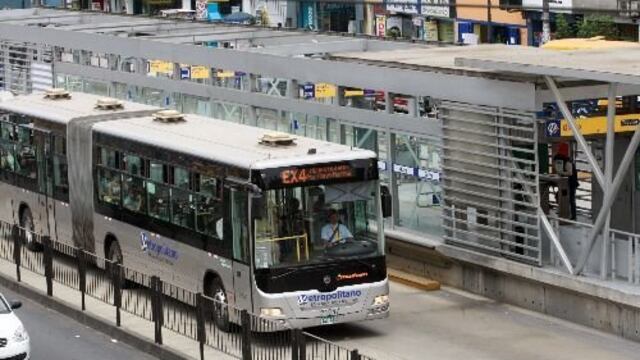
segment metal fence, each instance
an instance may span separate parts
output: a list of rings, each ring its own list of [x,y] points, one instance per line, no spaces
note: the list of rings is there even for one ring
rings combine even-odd
[[[42,276],[48,296],[54,296],[54,283],[76,290],[80,297],[82,311],[87,309],[87,296],[113,307],[116,325],[121,326],[122,311],[153,323],[154,327],[154,342],[163,344],[163,335],[168,331],[190,338],[199,344],[200,359],[205,359],[205,348],[211,348],[243,360],[272,360],[281,359],[304,360],[374,360],[361,354],[357,351],[340,346],[298,329],[288,329],[282,323],[266,319],[165,281],[158,277],[139,272],[70,245],[53,241],[49,238],[4,222],[0,222],[0,259],[16,264],[16,279],[21,282],[23,270]]]

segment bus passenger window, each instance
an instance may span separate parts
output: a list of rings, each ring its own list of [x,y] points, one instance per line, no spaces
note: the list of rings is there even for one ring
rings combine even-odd
[[[0,169],[4,171],[14,172],[16,167],[15,152],[15,145],[8,143],[2,143],[0,151]]]
[[[18,137],[19,143],[16,155],[16,171],[21,175],[33,179],[37,179],[37,162],[35,145],[33,139],[33,131],[30,129],[22,127],[18,127]]]
[[[106,203],[120,205],[121,191],[121,176],[119,172],[103,169],[98,169],[98,178],[99,184],[98,188],[99,192],[99,199]]]
[[[149,167],[149,178],[155,182],[160,183],[167,183],[166,165],[157,162],[151,161]]]
[[[146,213],[146,203],[144,194],[145,192],[145,183],[143,179],[136,177],[130,176],[126,178],[123,184],[124,200],[123,206],[128,209],[132,211],[142,213]]]
[[[216,178],[211,177],[199,174],[196,175],[197,179],[197,191],[202,194],[208,197],[211,197],[215,199],[219,199],[218,187],[218,183]]]
[[[196,215],[197,221],[197,231],[211,236],[218,237],[218,233],[216,230],[217,221],[222,217],[221,207],[217,200],[209,196],[201,195],[197,197]]]
[[[66,155],[66,140],[64,137],[56,136],[53,138],[54,142],[53,169],[54,183],[56,190],[65,195],[68,195],[68,167]]]
[[[135,176],[144,176],[144,172],[143,161],[140,157],[133,155],[127,155],[129,154],[123,156],[123,161],[126,172]]]
[[[13,124],[3,122],[0,126],[0,136],[2,140],[7,141],[15,141],[15,137],[14,128]]]
[[[166,221],[170,221],[170,188],[165,185],[153,182],[147,182],[147,192],[149,208],[149,215],[156,218]]]
[[[178,167],[174,167],[173,170],[173,185],[181,189],[187,189],[187,191],[190,187],[190,175],[189,171],[183,168]]]
[[[106,167],[108,167],[114,169],[119,169],[118,153],[114,150],[107,149],[103,148],[101,148],[100,157],[100,164]]]
[[[171,192],[172,196],[172,208],[173,218],[172,220],[174,224],[195,230],[195,211],[194,196],[188,191],[173,188]]]

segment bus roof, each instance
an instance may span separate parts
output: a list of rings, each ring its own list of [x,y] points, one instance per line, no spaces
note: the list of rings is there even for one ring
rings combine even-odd
[[[185,122],[165,123],[155,120],[151,116],[102,122],[94,125],[94,131],[181,153],[189,154],[202,158],[241,168],[258,170],[262,169],[351,160],[376,158],[376,154],[371,151],[304,137],[296,137],[296,145],[276,147],[261,144],[260,140],[269,130],[229,122],[195,115],[184,114]],[[309,154],[309,149],[315,149],[315,154]]]
[[[90,94],[73,92],[70,99],[59,99],[57,100],[45,99],[44,93],[35,93],[27,95],[22,95],[0,101],[0,110],[22,114],[62,124],[66,124],[74,118],[98,115],[104,115],[107,111],[96,109],[97,101],[106,97]],[[125,105],[122,109],[114,110],[110,110],[109,113],[118,113],[145,110],[152,110],[157,108],[152,106],[129,102],[121,102]]]

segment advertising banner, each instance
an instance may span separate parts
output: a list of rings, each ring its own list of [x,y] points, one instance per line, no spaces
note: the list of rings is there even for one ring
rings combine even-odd
[[[315,97],[318,98],[326,98],[335,97],[336,95],[336,86],[326,83],[319,83],[315,85]]]
[[[164,74],[173,74],[173,63],[159,60],[150,60],[149,63],[149,73]]]
[[[429,17],[433,17],[450,18],[450,0],[421,0],[421,14]]]
[[[376,26],[375,32],[376,36],[380,37],[384,37],[386,34],[386,17],[383,15],[376,15],[375,24],[375,28]]]
[[[191,78],[194,79],[205,79],[209,78],[209,70],[207,67],[203,66],[191,66]]]

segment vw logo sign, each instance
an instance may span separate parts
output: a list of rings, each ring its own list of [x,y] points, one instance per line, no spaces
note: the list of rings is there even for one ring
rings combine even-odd
[[[325,285],[329,285],[331,282],[331,276],[327,275],[325,275],[323,279],[323,281]]]

